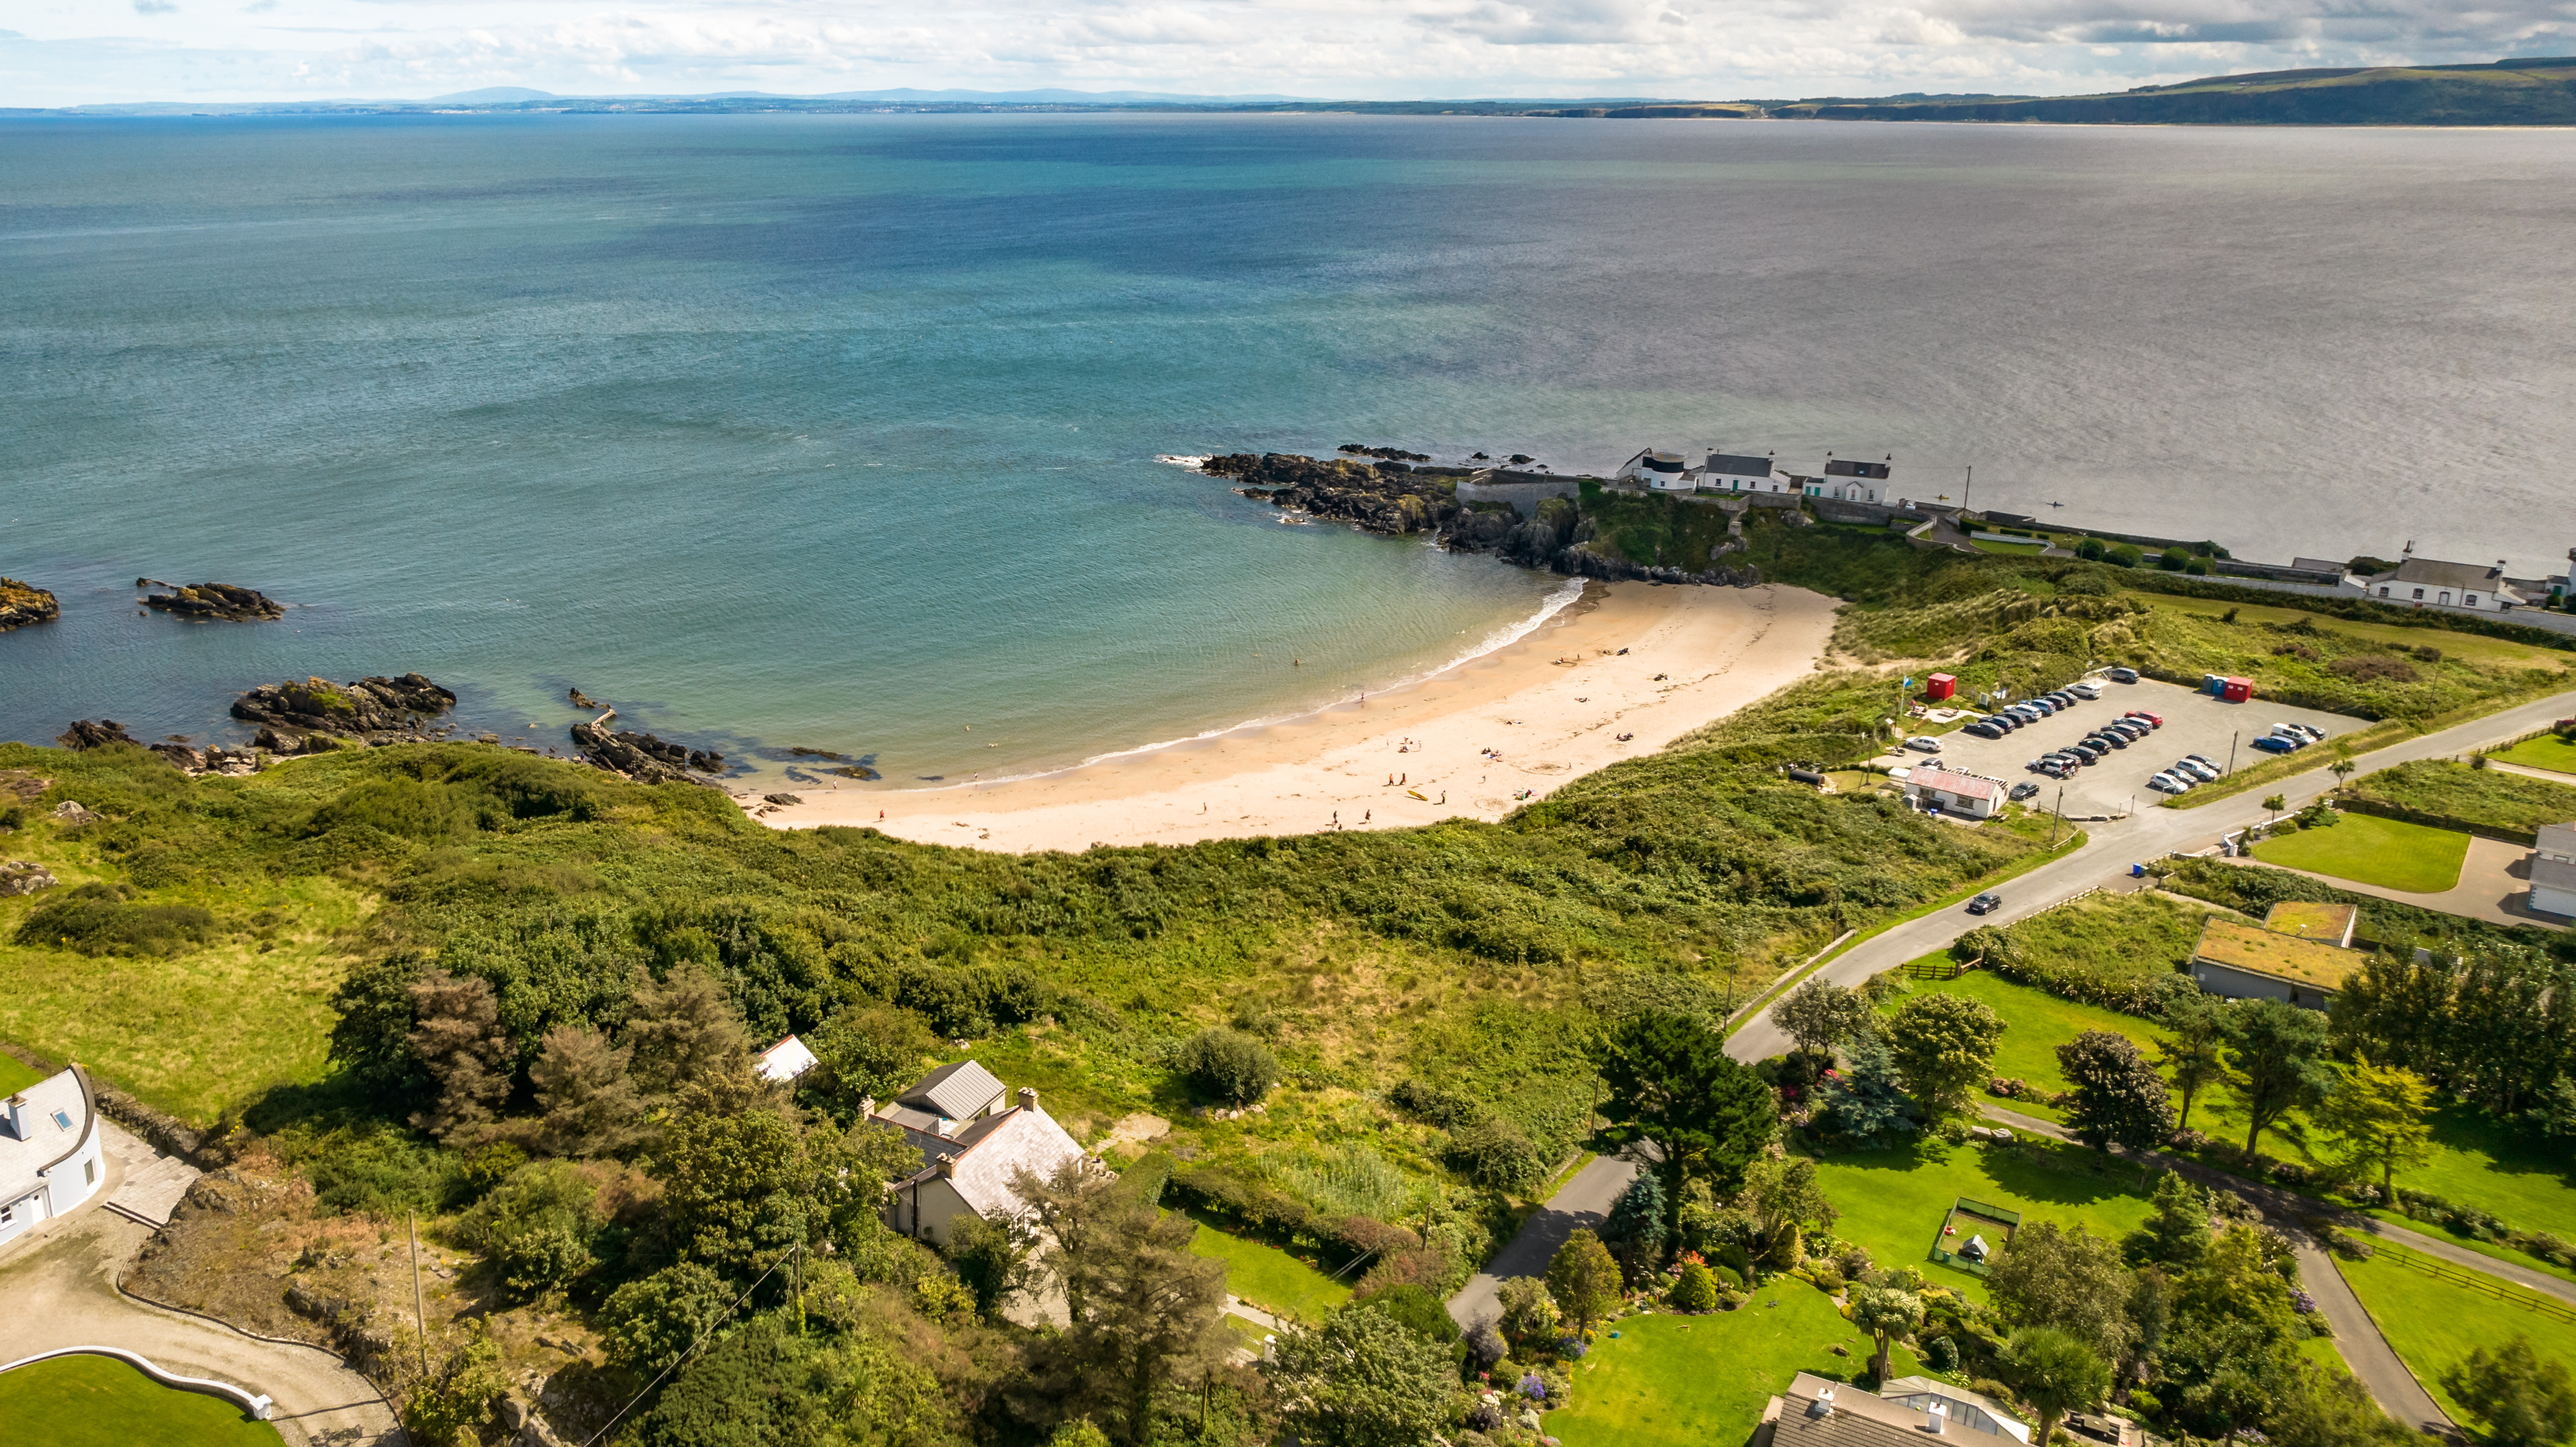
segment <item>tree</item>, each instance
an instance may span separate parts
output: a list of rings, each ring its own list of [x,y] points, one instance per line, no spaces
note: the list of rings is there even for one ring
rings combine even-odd
[[[1557,1336],[1561,1315],[1557,1304],[1543,1280],[1532,1277],[1512,1277],[1502,1281],[1498,1289],[1501,1332],[1518,1348],[1553,1342]]]
[[[2040,1326],[2016,1330],[1999,1356],[2003,1375],[2040,1416],[2031,1438],[2033,1447],[2046,1447],[2057,1425],[2068,1412],[2090,1409],[2100,1403],[2112,1384],[2109,1363],[2079,1337],[2054,1327]]]
[[[494,1423],[496,1400],[508,1390],[509,1382],[499,1368],[500,1351],[483,1319],[467,1321],[459,1335],[445,1340],[440,1356],[427,1377],[409,1382],[402,1418],[413,1440],[425,1447],[470,1447],[483,1441],[483,1431]],[[410,1359],[411,1354],[397,1351],[389,1356],[396,1361]]]
[[[1987,1283],[2006,1319],[2017,1326],[2051,1328],[2068,1334],[2105,1362],[2120,1360],[2136,1335],[2125,1309],[2134,1285],[2116,1247],[2080,1225],[2067,1230],[2049,1222],[2025,1222],[1990,1266]]]
[[[720,984],[702,966],[686,963],[676,966],[659,982],[649,981],[636,991],[621,1040],[631,1051],[629,1067],[639,1086],[650,1095],[672,1095],[693,1083],[731,1072],[748,1064],[749,1042]]]
[[[1990,1076],[1992,1057],[2006,1025],[1984,1003],[1961,995],[1935,992],[1915,995],[1898,1008],[1888,1027],[1891,1056],[1898,1073],[1916,1099],[1938,1112],[1964,1109],[1975,1086]]]
[[[2164,995],[2159,1015],[2172,1034],[2159,1048],[2160,1064],[2172,1073],[2172,1085],[2182,1098],[2176,1127],[2187,1128],[2191,1107],[2201,1089],[2227,1079],[2225,1053],[2230,1023],[2224,1000],[2201,991],[2188,977],[2174,976],[2180,986]]]
[[[2526,1337],[2518,1333],[2499,1348],[2477,1347],[2467,1358],[2442,1372],[2441,1382],[2447,1392],[2485,1426],[2487,1441],[2494,1447],[2550,1447],[2576,1436],[2576,1389],[2564,1364],[2538,1357]]]
[[[2378,1170],[2383,1190],[2393,1198],[2393,1171],[2420,1165],[2430,1158],[2433,1087],[2419,1075],[2401,1068],[2374,1065],[2363,1055],[2325,1099],[2315,1118],[2339,1145],[2338,1155],[2349,1165]]]
[[[649,1133],[643,1123],[643,1102],[626,1067],[632,1051],[612,1047],[600,1031],[585,1025],[559,1025],[545,1035],[541,1054],[529,1069],[541,1118],[537,1133],[539,1148],[548,1154],[572,1158],[619,1156],[641,1144]]]
[[[1875,1379],[1884,1384],[1889,1375],[1889,1354],[1894,1340],[1915,1330],[1923,1322],[1925,1309],[1922,1299],[1913,1293],[1891,1288],[1864,1286],[1852,1293],[1850,1318],[1853,1324],[1871,1335],[1876,1345],[1873,1367]]]
[[[2183,1270],[2197,1264],[2210,1248],[2211,1236],[2207,1194],[2174,1171],[2161,1172],[2153,1187],[2151,1217],[2137,1230],[2123,1240],[2123,1251],[2131,1260],[2158,1263]]]
[[[680,1094],[649,1169],[664,1185],[663,1213],[684,1256],[748,1278],[784,1259],[795,1248],[835,1238],[846,1251],[862,1236],[884,1230],[876,1214],[884,1178],[871,1169],[856,1139],[807,1129],[799,1111],[737,1061],[738,1073],[693,1083]]]
[[[400,953],[354,965],[333,992],[330,1002],[338,1017],[330,1035],[329,1058],[344,1065],[360,1085],[384,1098],[397,1097],[420,1086],[422,1066],[409,1041],[416,1013],[412,989],[429,969],[426,960],[417,953]]]
[[[1222,1364],[1230,1346],[1221,1322],[1225,1291],[1225,1265],[1190,1251],[1198,1223],[1186,1214],[1163,1212],[1111,1183],[1062,1172],[1057,1180],[1038,1184],[1043,1195],[1060,1183],[1071,1187],[1049,1201],[1064,1230],[1041,1256],[1041,1264],[1064,1288],[1070,1322],[1047,1344],[1027,1384],[1038,1405],[1089,1413],[1135,1447],[1152,1441],[1154,1396],[1175,1381],[1193,1381]]]
[[[1290,1329],[1281,1336],[1267,1371],[1289,1405],[1287,1415],[1299,1441],[1322,1447],[1409,1447],[1432,1440],[1448,1418],[1448,1401],[1456,1376],[1447,1351],[1384,1312],[1365,1305],[1337,1313],[1320,1329]]]
[[[2328,767],[2340,784],[2356,771],[2357,765],[2355,761],[2350,755],[2347,746],[2340,746],[2335,761]]]
[[[1860,992],[1811,977],[1771,1009],[1772,1019],[1795,1040],[1801,1051],[1829,1055],[1838,1045],[1868,1029],[1874,1014]]]
[[[1810,1223],[1829,1228],[1840,1216],[1819,1182],[1815,1161],[1806,1157],[1773,1157],[1754,1163],[1735,1205],[1748,1214],[1759,1232],[1754,1255],[1784,1268],[1796,1265],[1801,1229]]]
[[[1211,1099],[1233,1106],[1250,1105],[1262,1099],[1278,1079],[1277,1061],[1268,1047],[1253,1037],[1228,1028],[1216,1027],[1200,1031],[1183,1045],[1177,1064],[1194,1090]]]
[[[2248,999],[2231,1004],[2227,1064],[2251,1123],[2245,1149],[2253,1154],[2262,1133],[2290,1111],[2319,1103],[2333,1077],[2326,1060],[2331,1043],[2324,1015],[2277,1000]]]
[[[1670,1012],[1646,1012],[1626,1020],[1606,1043],[1600,1068],[1608,1096],[1601,1113],[1612,1124],[1602,1133],[1615,1144],[1650,1139],[1663,1153],[1655,1167],[1667,1204],[1680,1200],[1684,1181],[1695,1175],[1708,1177],[1722,1194],[1735,1191],[1746,1168],[1777,1136],[1777,1106],[1771,1091],[1746,1067],[1725,1054],[1723,1038],[1695,1017]]]
[[[1617,1264],[1592,1230],[1576,1229],[1550,1262],[1545,1278],[1548,1291],[1579,1337],[1618,1305],[1623,1287]]]
[[[2067,1111],[2068,1124],[2077,1138],[2101,1153],[2114,1144],[2140,1151],[2161,1147],[2175,1130],[2175,1117],[2165,1083],[2134,1041],[2121,1034],[2088,1029],[2055,1049],[2062,1071],[2072,1087],[2074,1098]]]
[[[701,1335],[720,1328],[738,1292],[702,1264],[684,1261],[618,1287],[602,1306],[603,1350],[610,1362],[648,1379],[674,1364]]]
[[[889,1099],[907,1087],[938,1044],[916,1012],[892,1006],[846,1007],[804,1040],[818,1060],[796,1083],[800,1095],[845,1122],[857,1119],[867,1101]]]
[[[2284,795],[2276,793],[2265,798],[2260,802],[2267,812],[2266,827],[2275,821],[2280,813],[2286,806],[2286,799]]]
[[[927,1369],[901,1359],[883,1342],[854,1332],[819,1338],[800,1334],[786,1312],[763,1313],[694,1360],[671,1382],[642,1426],[642,1447],[751,1447],[755,1444],[885,1444],[951,1440],[955,1425],[937,1379]]]
[[[2342,1372],[2329,1372],[2313,1362],[2301,1362],[2286,1389],[2278,1396],[2264,1424],[2264,1435],[2276,1447],[2402,1447],[2421,1440],[2419,1435],[2390,1420],[2356,1379]]]
[[[1614,1204],[1599,1234],[1631,1283],[1643,1283],[1663,1268],[1670,1215],[1660,1185],[1651,1173],[1640,1173]]]
[[[494,1108],[506,1098],[510,1084],[510,1044],[497,1024],[497,1007],[489,984],[477,977],[458,977],[442,969],[431,969],[409,988],[415,1021],[409,1033],[410,1047],[429,1076],[437,1093],[429,1107],[411,1117],[412,1124],[443,1141],[491,1122]]]
[[[1892,1138],[1911,1134],[1917,1129],[1908,1112],[1909,1103],[1897,1079],[1894,1064],[1883,1036],[1874,1029],[1857,1034],[1848,1045],[1848,1068],[1820,1091],[1825,1114],[1834,1129],[1872,1145],[1886,1144]]]
[[[1031,1269],[1029,1260],[1035,1238],[1020,1218],[1002,1212],[1000,1221],[989,1221],[973,1214],[962,1214],[953,1221],[946,1254],[961,1280],[973,1295],[978,1313],[992,1315],[1004,1300],[1025,1285]]]

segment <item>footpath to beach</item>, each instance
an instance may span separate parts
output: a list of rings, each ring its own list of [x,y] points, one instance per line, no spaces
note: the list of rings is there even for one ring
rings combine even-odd
[[[1493,820],[1583,774],[1657,748],[1809,674],[1827,648],[1838,603],[1815,593],[1786,587],[1722,588],[1625,583],[1588,585],[1583,598],[1519,641],[1420,682],[1283,723],[1248,729],[1040,777],[939,790],[807,792],[802,803],[763,816],[772,827],[873,826],[900,838],[1010,852],[1054,850],[1427,824],[1452,817]]]

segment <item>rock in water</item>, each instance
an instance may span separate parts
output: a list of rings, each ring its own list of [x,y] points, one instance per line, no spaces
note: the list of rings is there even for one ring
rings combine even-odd
[[[148,608],[189,617],[229,621],[256,621],[283,618],[283,605],[254,590],[224,583],[211,582],[176,587],[168,594],[148,594],[143,601]],[[139,587],[147,580],[138,580]]]
[[[0,897],[25,895],[56,886],[59,881],[43,865],[28,861],[0,861]]]
[[[56,740],[72,750],[85,750],[115,743],[140,744],[128,734],[124,726],[113,720],[103,719],[95,721],[82,720],[73,722]]]
[[[31,624],[52,621],[60,615],[56,596],[49,591],[15,579],[0,576],[0,633]]]
[[[569,699],[575,706],[588,709],[601,709],[606,706],[587,696],[575,686],[567,689]]]
[[[355,736],[374,742],[424,738],[421,723],[453,707],[457,696],[415,672],[396,678],[373,676],[339,686],[319,678],[263,685],[243,695],[230,708],[231,715],[246,721],[317,734]],[[274,729],[264,733],[258,746],[285,753],[312,752],[308,740],[270,742]]]
[[[687,771],[692,768],[711,773],[722,768],[722,755],[688,749],[647,733],[613,732],[606,726],[616,715],[612,708],[593,721],[573,724],[568,733],[585,758],[598,767],[639,782],[703,782],[689,778]]]
[[[148,746],[150,750],[159,755],[183,772],[200,773],[206,769],[206,757],[204,753],[184,744],[166,742]]]

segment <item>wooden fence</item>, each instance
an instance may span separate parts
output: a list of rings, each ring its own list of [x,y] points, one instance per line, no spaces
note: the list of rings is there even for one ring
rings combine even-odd
[[[2374,1255],[2386,1256],[2433,1278],[2520,1307],[2562,1324],[2576,1325],[2576,1306],[2508,1281],[2383,1240],[2368,1239]]]

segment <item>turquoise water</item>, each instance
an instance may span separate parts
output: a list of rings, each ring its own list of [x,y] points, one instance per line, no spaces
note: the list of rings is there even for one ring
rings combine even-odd
[[[466,726],[560,745],[569,685],[619,705],[626,723],[741,757],[798,744],[874,756],[892,784],[1026,771],[1297,710],[1433,668],[1528,621],[1562,580],[1332,527],[1297,527],[1156,455],[1394,442],[1456,461],[1475,448],[1605,469],[1645,443],[1896,453],[1925,495],[1974,463],[1978,504],[2069,507],[2103,526],[2215,536],[2252,556],[2422,549],[2541,570],[2575,539],[2576,371],[2566,364],[2576,136],[1177,117],[864,117],[0,121],[0,571],[56,589],[65,621],[0,636],[0,736],[46,740],[73,717],[114,716],[145,736],[235,737],[223,707],[260,680],[418,670],[460,691]],[[299,606],[279,625],[188,625],[133,608],[135,576],[246,583]]]

